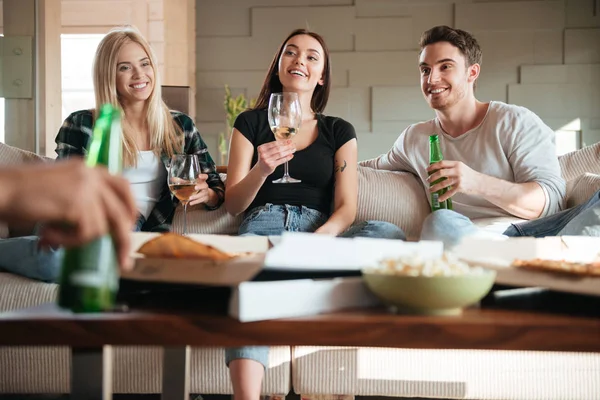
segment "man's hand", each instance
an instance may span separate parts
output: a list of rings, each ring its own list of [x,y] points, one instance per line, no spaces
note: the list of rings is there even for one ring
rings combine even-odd
[[[110,175],[106,169],[101,167],[91,168],[87,167],[82,160],[70,160],[50,164],[27,166],[2,170],[0,174],[0,186],[8,188],[9,195],[0,204],[0,219],[7,221],[44,222],[40,235],[43,245],[72,247],[86,243],[107,233],[112,233],[122,268],[129,267],[130,234],[137,214],[136,206],[127,180]]]
[[[539,217],[544,208],[546,199],[544,191],[538,183],[534,182],[515,183],[504,180],[475,171],[459,161],[448,161],[444,160],[430,165],[426,170],[431,173],[427,181],[434,182],[439,179],[447,178],[429,188],[431,193],[446,187],[448,191],[439,197],[439,201],[444,201],[459,192],[471,195],[479,196],[515,216],[520,218],[531,219]]]
[[[429,188],[430,194],[444,188],[448,188],[448,191],[438,198],[441,203],[459,192],[467,194],[478,194],[481,187],[481,181],[480,183],[481,174],[465,165],[464,162],[443,160],[428,166],[427,171],[431,174],[428,179],[430,183],[442,178],[446,178]]]

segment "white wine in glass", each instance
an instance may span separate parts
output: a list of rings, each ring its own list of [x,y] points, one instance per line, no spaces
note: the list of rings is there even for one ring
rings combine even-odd
[[[273,127],[272,130],[275,136],[278,140],[284,140],[291,139],[296,133],[296,128],[290,127]]]
[[[295,136],[299,129],[302,115],[298,94],[294,92],[285,92],[281,93],[271,93],[268,108],[268,118],[270,127],[274,135],[277,140],[287,140]],[[273,183],[297,183],[302,181],[289,176],[288,161],[284,165],[284,175],[279,179],[274,180]]]
[[[197,192],[195,186],[197,182],[197,178],[201,171],[197,155],[176,154],[172,156],[170,167],[168,173],[168,181],[169,189],[178,200],[183,204],[184,212],[183,235],[187,235],[187,209],[191,196]]]
[[[183,202],[188,202],[190,197],[196,192],[195,187],[196,183],[172,183],[169,187],[171,191],[179,201]]]

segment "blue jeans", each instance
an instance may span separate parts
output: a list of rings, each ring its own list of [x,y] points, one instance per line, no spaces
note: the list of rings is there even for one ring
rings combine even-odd
[[[36,234],[31,236],[24,236],[5,239],[0,239],[0,271],[4,271],[23,276],[32,279],[48,282],[57,282],[60,274],[64,252],[64,248],[52,249],[39,249],[39,238]],[[133,231],[140,231],[145,219],[140,214]],[[38,232],[40,227],[36,226],[34,234]]]
[[[266,205],[254,208],[247,213],[238,231],[239,235],[257,235],[261,236],[280,235],[285,231],[294,232],[314,232],[327,221],[328,217],[325,213],[303,206],[279,205],[268,203]],[[338,236],[343,237],[367,237],[406,240],[405,233],[398,227],[391,223],[383,221],[364,221],[353,225]]]
[[[326,222],[328,217],[325,213],[303,206],[279,205],[268,203],[264,206],[257,207],[247,212],[246,216],[239,229],[239,235],[258,235],[262,236],[279,235],[285,231],[296,232],[313,232]],[[393,224],[383,221],[364,221],[352,226],[338,236],[343,237],[367,237],[406,240],[405,234],[400,228]],[[227,366],[234,359],[251,359],[261,363],[266,369],[268,366],[269,346],[247,346],[243,347],[226,349],[225,359]]]
[[[510,237],[526,236],[533,237],[560,236],[567,235],[600,236],[600,191],[598,191],[587,201],[579,205],[552,215],[534,220],[513,224],[505,230],[503,234]],[[427,217],[424,222],[420,239],[437,240],[444,242],[445,247],[453,248],[463,237],[477,233],[478,229],[469,218],[450,210],[438,210]]]
[[[503,233],[508,236],[527,236],[536,237],[572,235],[577,236],[600,236],[600,189],[584,203],[566,210],[562,211],[550,216],[530,221],[513,224]]]
[[[64,250],[60,249],[56,250],[52,249],[39,249],[39,236],[25,236],[0,240],[0,270],[23,276],[29,278],[49,282],[56,282],[59,276]]]

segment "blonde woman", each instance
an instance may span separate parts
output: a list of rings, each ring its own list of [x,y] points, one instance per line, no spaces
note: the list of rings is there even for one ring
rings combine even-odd
[[[160,80],[156,59],[148,43],[135,28],[127,26],[110,31],[99,44],[94,61],[93,75],[97,108],[108,102],[122,111],[123,123],[124,177],[129,181],[137,211],[136,223],[132,228],[145,231],[164,231],[169,229],[177,202],[170,194],[167,183],[166,167],[173,153],[198,154],[202,170],[209,172],[198,176],[197,193],[191,199],[190,204],[203,204],[208,209],[216,209],[223,203],[224,185],[216,172],[214,162],[206,150],[206,146],[195,127],[193,121],[185,114],[169,110],[162,100]],[[62,248],[55,249],[41,246],[39,236],[21,236],[0,241],[0,269],[43,281],[55,281],[59,273],[62,256]],[[86,155],[97,110],[82,110],[73,113],[66,119],[56,138],[58,158]],[[89,213],[94,214],[94,204],[89,204]],[[111,195],[110,190],[106,188],[106,194]]]
[[[198,176],[197,193],[191,197],[190,205],[202,204],[209,210],[217,209],[224,201],[224,185],[216,171],[215,164],[208,152],[205,144],[190,117],[180,112],[170,111],[162,99],[160,77],[155,56],[149,44],[136,28],[127,26],[111,30],[100,43],[95,54],[93,72],[96,106],[96,110],[83,110],[72,113],[64,122],[56,138],[58,158],[67,158],[73,155],[84,156],[91,137],[94,120],[101,104],[109,103],[122,110],[124,176],[130,181],[138,209],[137,230],[150,231],[164,231],[169,229],[177,199],[170,194],[167,183],[167,166],[172,155],[181,153],[198,155],[203,173]]]

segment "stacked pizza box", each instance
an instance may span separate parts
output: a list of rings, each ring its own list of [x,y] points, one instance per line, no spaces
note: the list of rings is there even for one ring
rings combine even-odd
[[[530,286],[541,287],[566,292],[600,296],[600,238],[580,236],[560,236],[558,237],[534,238],[525,237],[519,238],[483,238],[473,237],[464,239],[455,249],[460,258],[472,265],[477,265],[497,270],[496,283],[518,286]]]

